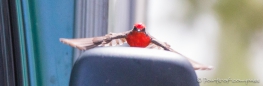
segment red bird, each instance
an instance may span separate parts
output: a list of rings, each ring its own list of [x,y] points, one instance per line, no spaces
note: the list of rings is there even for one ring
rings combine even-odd
[[[145,30],[145,26],[142,24],[139,23],[134,25],[134,29],[128,34],[127,33],[126,39],[127,43],[132,47],[146,47],[150,44],[151,40],[151,38],[146,34]]]
[[[161,49],[173,52],[179,54],[188,59],[196,71],[197,70],[201,69],[202,70],[210,70],[213,68],[210,66],[203,65],[190,59],[175,51],[165,42],[163,42],[159,41],[153,37],[148,35],[145,31],[145,26],[142,24],[140,23],[136,23],[138,24],[135,24],[133,29],[129,31],[121,33],[114,33],[106,34],[105,36],[90,38],[86,38],[70,39],[60,38],[60,41],[73,47],[77,48],[81,50],[86,50],[99,46],[109,46],[122,45],[122,44],[127,42],[131,47],[140,47],[144,48],[146,47],[152,49],[156,48],[157,49]]]

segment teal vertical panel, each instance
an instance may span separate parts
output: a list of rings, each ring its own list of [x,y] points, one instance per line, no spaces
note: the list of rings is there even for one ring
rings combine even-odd
[[[24,22],[25,22],[27,47],[29,69],[30,81],[31,86],[68,86],[69,82],[70,74],[72,66],[72,48],[68,47],[64,45],[59,42],[59,38],[63,37],[66,38],[73,38],[74,16],[74,0],[23,0]]]
[[[36,67],[35,62],[36,62],[35,58],[36,56],[35,52],[36,52],[38,51],[33,49],[37,49],[33,47],[36,46],[36,42],[33,42],[36,40],[33,40],[33,35],[31,34],[33,34],[32,30],[33,28],[35,29],[37,28],[33,25],[35,25],[34,21],[35,23],[34,19],[36,19],[34,15],[33,15],[34,13],[33,8],[34,6],[32,2],[31,2],[30,4],[28,0],[22,0],[23,19],[25,31],[26,47],[27,45],[26,49],[28,61],[27,60],[28,64],[28,70],[29,82],[30,86],[35,86],[39,85],[37,83],[38,79],[40,82],[41,78],[37,79],[36,72]],[[29,5],[31,4],[31,6]],[[32,9],[29,9],[30,8]]]
[[[19,64],[15,64],[21,66],[20,72],[21,70],[21,73],[22,71],[21,76],[19,76],[19,74],[16,75],[16,77],[22,77],[24,79],[21,79],[22,82],[20,83],[22,84],[18,83],[19,84],[22,86],[29,86],[28,79],[29,81],[28,76],[28,67],[26,53],[25,38],[24,31],[24,27],[22,10],[21,6],[22,4],[21,0],[15,0],[16,13],[16,17],[14,17],[18,20],[17,21],[18,37],[20,50],[19,49],[20,55],[19,54],[20,58],[21,59],[15,59],[20,62],[15,62]],[[20,81],[20,80],[16,80],[19,81]],[[19,79],[21,78],[17,78]]]

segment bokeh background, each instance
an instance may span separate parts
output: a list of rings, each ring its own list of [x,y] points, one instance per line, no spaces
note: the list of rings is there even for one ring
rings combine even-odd
[[[25,86],[68,86],[72,67],[82,52],[60,42],[58,38],[78,38],[100,36],[104,35],[110,32],[121,32],[129,30],[133,28],[133,23],[145,23],[147,32],[156,38],[169,44],[173,49],[196,61],[204,64],[214,66],[213,70],[207,71],[197,70],[196,72],[199,79],[205,79],[209,80],[220,79],[245,80],[251,79],[254,80],[259,80],[259,83],[253,83],[251,82],[247,84],[243,82],[231,83],[233,82],[223,83],[210,82],[208,83],[201,82],[200,86],[263,86],[263,68],[262,70],[263,60],[263,0],[0,0],[0,31],[0,45],[1,49],[0,66],[0,85],[11,84]]]
[[[164,41],[168,42],[174,49],[190,58],[202,63],[214,66],[214,69],[210,71],[195,71],[200,79],[208,78],[206,79],[229,79],[227,78],[245,80],[250,79],[263,80],[263,71],[262,67],[263,55],[263,0],[148,0],[147,13],[147,24],[149,31],[149,33]],[[203,82],[199,84],[202,86],[262,86],[263,84],[262,82],[258,83],[220,83],[212,82],[214,83],[205,83]]]

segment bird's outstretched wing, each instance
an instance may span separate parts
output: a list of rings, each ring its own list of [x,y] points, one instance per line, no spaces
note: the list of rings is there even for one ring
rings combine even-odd
[[[61,42],[69,45],[73,47],[77,48],[81,50],[86,50],[99,46],[112,46],[121,45],[126,42],[125,36],[126,38],[127,33],[129,33],[129,31],[126,32],[122,33],[111,33],[104,36],[89,38],[84,38],[72,39],[60,38],[60,40]]]
[[[151,37],[152,39],[151,38],[151,43],[148,47],[147,45],[147,48],[154,49],[165,50],[173,52],[178,54],[188,59],[188,60],[192,65],[195,70],[210,70],[214,67],[210,66],[204,65],[193,60],[177,52],[170,47],[170,45],[165,42],[158,41],[158,40],[153,37]]]

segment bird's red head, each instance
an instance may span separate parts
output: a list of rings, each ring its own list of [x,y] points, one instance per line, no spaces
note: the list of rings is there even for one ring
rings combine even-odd
[[[141,23],[136,23],[135,25],[134,23],[134,28],[136,28],[137,30],[141,30],[140,31],[145,29],[145,26]]]

